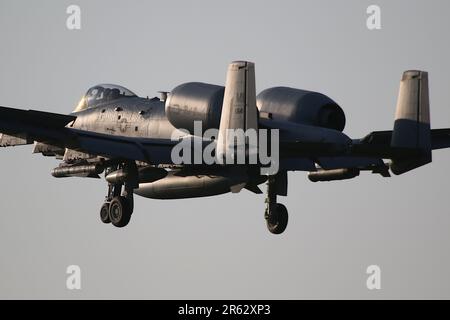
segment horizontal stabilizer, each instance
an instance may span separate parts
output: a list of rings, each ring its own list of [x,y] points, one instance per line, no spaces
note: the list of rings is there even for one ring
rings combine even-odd
[[[446,128],[448,129],[432,129],[431,132],[431,142],[432,148],[433,150],[437,149],[448,148],[450,147],[450,128]]]
[[[396,154],[401,156],[402,152],[402,148],[390,148],[390,143],[392,139],[392,131],[388,130],[384,131],[375,131],[370,133],[359,141],[366,146],[372,146],[375,148],[383,148],[386,154],[391,155],[385,158],[392,158]],[[433,150],[446,148],[450,148],[450,128],[444,128],[442,129],[431,129],[431,149]],[[408,149],[403,148],[406,153]]]

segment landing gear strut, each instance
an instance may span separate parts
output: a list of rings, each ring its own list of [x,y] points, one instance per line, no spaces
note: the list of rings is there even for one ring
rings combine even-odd
[[[277,202],[277,195],[287,195],[287,175],[282,175],[281,177],[273,176],[268,177],[267,187],[268,185],[267,192],[266,205],[265,216],[267,227],[270,232],[274,234],[280,234],[284,232],[287,226],[288,222],[288,212],[286,208],[283,204]]]
[[[111,223],[116,227],[120,228],[126,226],[130,221],[134,205],[133,194],[133,190],[136,186],[137,169],[135,163],[129,163],[124,165],[124,167],[129,173],[126,180],[121,183],[111,184],[113,183],[108,183],[108,193],[105,201],[100,210],[100,218],[103,223]],[[118,168],[111,168],[111,170],[107,170],[106,175],[113,170],[113,171]]]

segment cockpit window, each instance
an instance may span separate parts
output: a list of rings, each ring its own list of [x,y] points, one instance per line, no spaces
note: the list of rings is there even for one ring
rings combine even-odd
[[[133,97],[137,97],[134,93],[127,89],[123,87],[117,85],[107,84],[101,84],[90,88],[86,93],[81,99],[74,111],[75,112],[81,111],[90,108],[94,107],[102,103],[115,100],[120,98]]]

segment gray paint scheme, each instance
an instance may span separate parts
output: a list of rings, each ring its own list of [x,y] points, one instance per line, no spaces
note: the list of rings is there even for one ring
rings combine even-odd
[[[200,83],[186,83],[163,95],[165,101],[155,98],[140,98],[124,87],[113,85],[98,85],[89,89],[72,114],[68,116],[37,111],[29,111],[0,107],[0,129],[4,146],[38,141],[33,151],[60,158],[64,149],[63,163],[51,173],[56,177],[98,177],[104,170],[108,186],[106,200],[101,210],[101,221],[120,227],[127,225],[134,207],[133,193],[149,198],[162,199],[177,199],[212,196],[230,192],[236,193],[245,188],[257,194],[262,193],[258,185],[266,181],[268,185],[265,217],[270,233],[281,234],[287,226],[287,209],[277,202],[277,195],[287,196],[287,171],[311,171],[310,180],[314,182],[356,178],[363,169],[389,178],[389,167],[394,174],[401,174],[431,162],[432,145],[439,144],[439,148],[450,147],[450,129],[431,130],[429,120],[428,73],[420,71],[406,71],[402,77],[393,131],[373,132],[362,139],[351,139],[344,133],[345,113],[331,98],[319,93],[284,87],[275,87],[264,90],[256,97],[254,63],[236,60],[229,65],[225,87]],[[258,153],[257,147],[241,140],[235,147],[234,141],[228,141],[227,129],[256,129],[279,130],[279,157],[280,167],[278,173],[267,176],[260,174],[259,165],[251,164],[238,165],[222,162],[230,156],[235,157],[236,149],[243,149],[246,154]],[[181,139],[187,139],[193,149],[196,144],[192,141],[200,139],[202,148],[214,143],[219,164],[172,163],[171,151]],[[218,127],[218,136],[209,140],[195,136],[194,121],[201,121],[204,130]],[[440,142],[433,143],[433,131]],[[385,163],[382,159],[390,159],[392,163]]]
[[[33,146],[0,150],[3,200],[0,205],[2,263],[0,269],[0,295],[5,299],[306,299],[418,299],[450,298],[450,216],[448,212],[448,165],[450,158],[449,150],[433,151],[433,163],[408,174],[386,179],[361,172],[360,179],[311,184],[303,172],[289,172],[289,195],[284,201],[290,210],[289,231],[275,238],[267,234],[262,220],[263,198],[247,191],[215,197],[174,201],[153,200],[137,197],[134,218],[128,229],[118,231],[98,223],[97,208],[104,193],[104,181],[88,179],[55,179],[48,174],[58,160],[30,154]],[[77,1],[82,10],[82,30],[70,31],[65,28],[66,9],[73,1],[42,0],[38,2],[5,0],[0,3],[2,49],[0,63],[0,104],[18,108],[32,108],[59,113],[69,113],[86,88],[97,83],[110,82],[123,84],[141,96],[155,96],[157,90],[169,91],[181,82],[202,81],[223,85],[226,66],[229,61],[241,57],[256,62],[258,91],[278,85],[326,93],[345,109],[347,120],[345,133],[351,137],[363,137],[369,129],[392,130],[399,76],[404,69],[417,68],[429,71],[432,128],[447,128],[450,117],[448,81],[450,48],[448,40],[450,2],[443,0],[431,2],[414,0],[376,1],[381,8],[382,29],[371,31],[366,28],[366,9],[373,1],[349,0],[344,3],[337,1],[203,1]],[[82,268],[82,290],[66,290],[65,267],[75,263]],[[382,272],[382,290],[367,290],[365,269],[370,264],[380,265]],[[275,275],[278,281],[263,281]]]

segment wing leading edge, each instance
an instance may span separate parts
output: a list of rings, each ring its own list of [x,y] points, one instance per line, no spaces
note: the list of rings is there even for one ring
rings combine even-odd
[[[67,148],[88,153],[94,155],[131,160],[146,161],[153,163],[163,163],[168,160],[166,155],[170,156],[170,148],[177,142],[164,139],[139,138],[116,136],[74,129],[67,127],[72,121],[76,120],[76,116],[59,114],[32,110],[23,110],[4,107],[0,107],[0,132],[3,132],[1,145],[4,146],[26,144],[36,141],[62,148]]]

